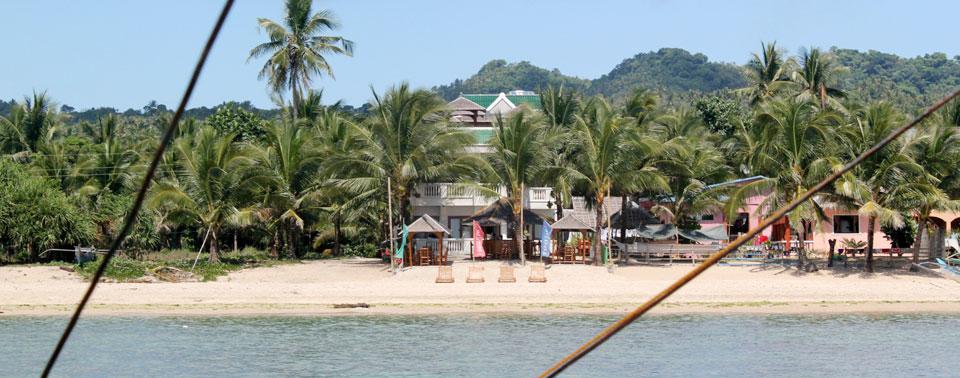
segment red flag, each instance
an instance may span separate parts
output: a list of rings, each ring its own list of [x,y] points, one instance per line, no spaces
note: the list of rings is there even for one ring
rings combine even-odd
[[[480,225],[477,221],[473,221],[473,258],[485,258],[485,251],[483,247],[483,240],[485,239],[485,235]]]

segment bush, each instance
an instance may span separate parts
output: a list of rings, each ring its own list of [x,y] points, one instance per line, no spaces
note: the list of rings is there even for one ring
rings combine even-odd
[[[349,245],[344,246],[343,251],[343,256],[350,257],[356,257],[375,258],[379,256],[378,251],[376,245],[372,244],[364,243],[365,244]]]

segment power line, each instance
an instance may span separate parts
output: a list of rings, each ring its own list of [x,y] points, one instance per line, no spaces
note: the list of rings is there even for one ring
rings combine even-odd
[[[833,182],[906,132],[913,128],[954,98],[960,96],[960,89],[941,99],[916,118],[895,130],[889,135],[801,195],[763,220],[756,226],[720,250],[675,282],[621,319],[615,322],[600,332],[584,344],[542,373],[540,377],[554,377],[608,340],[614,335],[656,306],[671,295],[705,271],[714,265],[731,252],[747,242],[766,228],[770,226],[822,190],[828,187]]]
[[[161,139],[149,168],[140,187],[132,207],[126,218],[123,226],[95,272],[88,288],[70,319],[42,373],[42,377],[48,377],[61,352],[78,321],[80,316],[112,258],[130,231],[137,218],[141,209],[154,174],[166,148],[172,139],[188,103],[211,50],[233,5],[234,0],[226,0],[214,27],[209,36],[194,69],[186,89],[176,111],[173,116]]]

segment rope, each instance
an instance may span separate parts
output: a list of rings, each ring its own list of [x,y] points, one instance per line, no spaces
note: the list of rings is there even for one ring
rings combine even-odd
[[[81,314],[92,295],[106,268],[126,237],[135,222],[144,201],[152,179],[166,148],[178,127],[178,123],[184,112],[211,50],[233,5],[234,0],[226,0],[214,27],[209,36],[194,69],[188,85],[176,111],[169,125],[165,131],[148,170],[138,191],[136,198],[123,226],[91,280],[90,284],[62,334],[42,373],[41,377],[48,377],[51,371],[78,321]]]
[[[745,243],[778,220],[825,188],[846,173],[931,115],[951,100],[960,95],[960,89],[939,100],[920,115],[909,122],[895,130],[889,135],[794,200],[776,211],[753,228],[719,251],[662,291],[622,318],[601,331],[587,342],[542,373],[539,377],[554,377],[601,345],[614,335],[643,315],[733,251]]]

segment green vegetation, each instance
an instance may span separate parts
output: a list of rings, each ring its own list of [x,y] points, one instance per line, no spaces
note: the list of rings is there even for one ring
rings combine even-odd
[[[147,202],[123,248],[125,253],[108,267],[108,278],[129,281],[163,266],[189,271],[198,249],[205,255],[194,272],[205,280],[245,267],[285,259],[378,255],[381,243],[396,232],[387,226],[413,221],[411,199],[423,183],[452,182],[490,192],[489,184],[503,185],[517,219],[524,187],[552,186],[552,203],[561,218],[573,195],[582,196],[597,215],[593,247],[598,248],[605,203],[612,198],[656,201],[653,212],[685,228],[697,228],[696,216],[721,210],[733,219],[748,197],[769,193],[756,216],[764,216],[808,190],[812,185],[879,140],[925,102],[960,84],[960,63],[939,54],[909,60],[874,52],[809,48],[792,57],[778,50],[775,43],[764,44],[745,67],[709,61],[704,55],[668,48],[636,55],[595,81],[573,78],[526,63],[490,62],[471,78],[427,91],[402,83],[372,95],[373,100],[359,109],[322,102],[322,92],[311,89],[315,77],[334,75],[326,55],[352,55],[352,41],[326,34],[340,27],[329,10],[312,11],[310,0],[287,0],[283,21],[258,20],[268,39],[252,48],[249,59],[265,58],[260,74],[277,97],[278,109],[261,111],[244,102],[190,110],[154,176]],[[141,110],[92,109],[79,112],[65,105],[58,108],[45,93],[36,93],[22,101],[0,103],[0,262],[38,261],[39,252],[50,247],[105,246],[114,239],[141,182],[160,132],[170,120],[171,110],[152,101]],[[883,225],[883,232],[906,244],[904,214],[918,218],[918,235],[923,234],[932,211],[960,209],[959,147],[960,103],[954,105],[849,173],[815,201],[807,201],[781,225],[802,235],[827,220],[823,206],[828,203],[856,210]],[[543,113],[525,108],[496,119],[488,153],[470,153],[476,135],[452,122],[445,100],[466,92],[498,92],[512,89],[538,89]],[[763,177],[740,187],[708,185],[744,176]],[[871,272],[875,226],[867,227],[867,270]],[[79,272],[89,275],[95,264],[86,264]],[[515,223],[511,230],[518,236],[524,231]]]

